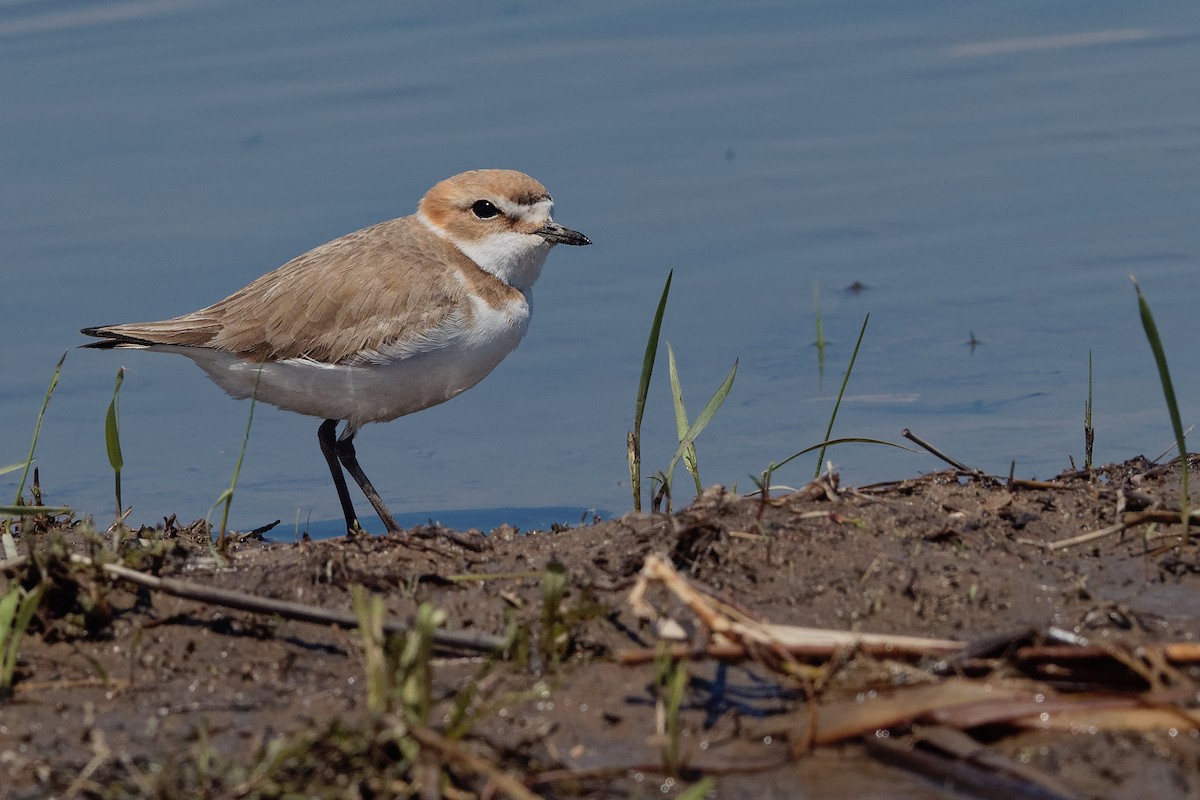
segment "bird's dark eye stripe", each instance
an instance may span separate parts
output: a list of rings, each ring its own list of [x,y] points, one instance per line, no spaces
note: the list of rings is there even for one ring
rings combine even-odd
[[[484,219],[490,219],[500,214],[499,210],[494,204],[487,200],[477,200],[471,207],[472,212],[477,218]]]

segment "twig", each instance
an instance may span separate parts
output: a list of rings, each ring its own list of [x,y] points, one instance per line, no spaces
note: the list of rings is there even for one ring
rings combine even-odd
[[[1114,655],[1111,649],[1092,645],[1028,645],[1017,648],[1013,653],[1012,659],[1017,662],[1047,661],[1058,664],[1065,662],[1112,660]],[[1137,649],[1143,654],[1153,652],[1158,654],[1170,664],[1191,664],[1200,663],[1200,643],[1190,642],[1169,642],[1164,644],[1142,645]]]
[[[971,762],[939,755],[873,736],[863,736],[862,740],[868,754],[884,763],[904,768],[924,776],[938,784],[978,797],[991,798],[1023,797],[1032,800],[1078,800],[1079,794],[1065,794],[1031,783],[1023,777],[1006,774]]]
[[[792,656],[801,658],[827,660],[850,647],[869,656],[880,658],[898,659],[953,655],[959,653],[965,645],[957,642],[930,640],[928,645],[920,644],[905,645],[884,641],[863,641],[863,637],[846,631],[845,635],[850,641],[842,643],[819,642],[803,643],[777,643],[777,647]],[[721,642],[699,647],[683,644],[673,645],[669,651],[672,659],[711,659],[735,663],[754,655],[751,649],[739,644]],[[660,652],[657,648],[644,648],[622,651],[616,655],[616,661],[624,666],[632,666],[651,663]],[[836,631],[825,631],[831,634],[843,633]]]
[[[1161,453],[1156,458],[1151,459],[1151,463],[1157,464],[1170,453],[1177,448],[1177,443],[1172,443],[1168,448]],[[1191,425],[1184,433],[1185,439],[1194,429],[1196,425]]]
[[[1052,550],[1061,549],[1116,534],[1140,524],[1147,523],[1153,523],[1172,524],[1180,522],[1180,511],[1161,509],[1126,513],[1122,522],[1094,531],[1089,532],[1067,539],[1049,543],[1037,543]],[[1200,520],[1200,508],[1190,510],[1189,518],[1193,520]]]
[[[1130,526],[1145,523],[1152,523],[1172,524],[1180,522],[1180,511],[1171,509],[1159,509],[1127,513],[1125,517],[1125,523]],[[1200,520],[1200,508],[1194,508],[1189,511],[1189,517],[1194,520]]]
[[[1074,487],[1055,481],[1045,481],[1015,478],[1008,481],[1009,488],[1024,489],[1068,490]]]
[[[1049,797],[1075,798],[1080,796],[1059,778],[1029,764],[1016,761],[988,746],[968,733],[946,725],[931,724],[922,726],[913,736],[913,744],[920,744],[933,749],[947,758],[969,763],[999,775],[1026,782],[1024,790],[1012,795],[1000,795],[1001,797],[1018,796],[1025,798],[1043,797],[1045,792],[1054,792]]]
[[[466,749],[457,742],[446,738],[431,728],[408,722],[407,729],[408,734],[426,747],[436,750],[447,760],[459,763],[468,769],[484,776],[505,794],[518,800],[539,800],[538,796],[531,791],[519,780],[506,772],[499,766]]]
[[[90,735],[91,744],[94,752],[93,756],[72,782],[65,793],[65,797],[74,797],[80,794],[83,787],[89,783],[92,775],[107,761],[114,755],[106,743],[103,731],[93,728]]]
[[[449,539],[453,543],[468,550],[478,553],[484,550],[483,537],[476,534],[455,531],[439,526],[431,528],[417,528],[409,532],[411,536],[418,538],[436,539],[441,538]]]
[[[677,601],[691,609],[714,638],[699,654],[728,659],[760,657],[764,649],[783,657],[806,656],[829,657],[846,647],[859,647],[889,657],[920,655],[946,656],[960,652],[965,645],[957,641],[790,626],[766,623],[690,585],[663,557],[651,554],[646,557],[637,583],[627,599],[635,615],[645,620],[659,615],[647,598],[650,582],[659,583],[669,591]],[[619,660],[625,664],[644,663],[648,651],[632,651],[620,655]],[[676,651],[676,657],[690,656],[691,650],[686,645]]]
[[[533,785],[538,786],[563,781],[580,781],[612,779],[638,772],[648,775],[666,775],[668,771],[662,763],[644,762],[586,769],[562,768],[549,770],[529,776],[528,781]],[[743,755],[723,762],[688,763],[690,767],[708,776],[756,774],[783,767],[794,762],[787,754],[768,759],[749,759]]]
[[[111,576],[175,596],[210,604],[256,613],[272,614],[293,620],[318,624],[328,624],[351,629],[358,627],[358,620],[352,612],[329,609],[193,583],[177,579],[157,577],[113,563],[97,565],[89,557],[73,554],[70,559],[75,563],[95,566]],[[507,640],[489,634],[460,631],[438,630],[433,633],[434,643],[447,648],[480,652],[493,652],[503,649]],[[384,619],[383,628],[388,633],[407,633],[410,626],[398,620]],[[0,562],[0,567],[6,568],[14,562]]]
[[[1053,550],[1062,549],[1120,533],[1129,528],[1130,524],[1122,522],[1098,530],[1089,532],[1055,542],[1035,542],[1031,540],[1024,540]]]
[[[957,469],[963,472],[982,477],[984,473],[978,469],[970,467],[952,458],[941,451],[931,444],[926,442],[915,435],[908,428],[902,430],[901,435]]]

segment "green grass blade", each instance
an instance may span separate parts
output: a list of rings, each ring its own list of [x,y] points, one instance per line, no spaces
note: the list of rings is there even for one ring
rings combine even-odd
[[[1131,277],[1136,291],[1142,324],[1156,363],[1180,458],[1181,470],[1181,519],[1185,537],[1189,537],[1189,496],[1188,483],[1189,469],[1186,439],[1175,393],[1166,358],[1165,351],[1149,306],[1135,278]]]
[[[673,269],[668,274],[653,320],[644,355],[636,403],[634,424],[635,430],[639,430],[642,422],[647,396],[658,348],[661,326],[673,277]]]
[[[105,426],[105,438],[108,460],[114,472],[114,481],[117,519],[120,519],[123,508],[121,488],[121,472],[123,468],[123,459],[120,443],[118,401],[119,393],[124,377],[124,367],[118,369],[112,397],[106,413]]]
[[[865,437],[843,437],[835,439],[823,441],[805,448],[777,462],[772,463],[768,468],[768,473],[778,470],[796,458],[814,451],[832,446],[851,443],[856,443],[884,445],[914,453],[921,453],[922,451],[889,441]]]
[[[708,797],[715,791],[717,783],[714,777],[709,776],[703,778],[683,792],[678,796],[677,800],[703,800]]]
[[[68,352],[64,352],[57,363],[38,415],[34,433],[28,457],[24,464],[24,468],[14,503],[19,505],[28,474],[29,469],[33,461],[43,419],[52,395],[57,385],[63,364]]]
[[[112,398],[107,410],[105,424],[105,436],[108,459],[113,470],[119,473],[123,466],[123,459],[120,444],[118,414],[118,397],[124,375],[124,368],[120,367],[118,371],[115,382]]]
[[[20,598],[21,588],[19,583],[11,581],[8,590],[0,599],[0,699],[6,699],[11,693],[12,679],[21,632],[14,625]]]
[[[218,546],[225,544],[228,518],[240,472],[247,448],[253,420],[257,397],[258,384],[261,377],[261,365],[256,378],[254,391],[250,399],[250,406],[243,441],[236,462],[230,485],[221,493],[213,507],[224,502],[224,505],[218,539]]]
[[[686,436],[689,424],[673,349],[669,343],[667,344],[669,375],[677,429],[677,436],[680,441]],[[698,472],[698,461],[694,443],[686,449],[683,459],[685,467],[693,477],[698,495],[703,490]]]
[[[8,640],[16,614],[21,588],[19,582],[13,581],[8,584],[7,592],[0,598],[0,649],[3,649],[4,645]]]
[[[224,506],[220,530],[220,538],[224,538],[226,533],[228,516],[247,447],[257,398],[252,397],[248,417],[247,424],[242,444],[236,463],[230,486],[223,494]]]
[[[673,348],[668,341],[666,346],[668,355],[668,366],[677,430],[677,435],[681,440],[686,433],[689,426],[680,383],[677,370],[677,366]]]
[[[22,469],[30,462],[27,461],[22,461],[2,467],[0,467],[0,475]]]
[[[387,663],[383,625],[386,610],[382,598],[368,591],[359,584],[351,584],[350,590],[354,611],[358,620],[360,641],[365,662],[366,692],[366,702],[369,713],[379,716],[392,711],[391,673]]]
[[[44,592],[44,585],[40,584],[31,591],[25,592],[15,581],[10,584],[9,592],[0,602],[0,698],[8,696],[11,690],[18,652],[21,641]]]
[[[668,274],[653,320],[644,356],[636,401],[634,424],[628,438],[628,457],[634,506],[635,511],[641,511],[641,468],[640,435],[642,421],[651,378],[656,358],[662,321],[673,276],[673,269]]]
[[[870,316],[869,312],[865,317],[848,365],[824,436],[825,441],[829,439],[847,386],[863,340]],[[814,480],[820,476],[821,467],[824,462],[825,449],[821,448],[814,476]]]
[[[723,404],[733,385],[738,366],[736,358],[733,366],[722,383],[696,418],[681,439],[680,443],[666,471],[668,479],[679,461],[698,436],[707,426],[715,414]]]

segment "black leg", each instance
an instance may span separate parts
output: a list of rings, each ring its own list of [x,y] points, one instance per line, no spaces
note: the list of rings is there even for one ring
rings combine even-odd
[[[318,438],[322,452],[326,460],[333,479],[344,515],[348,533],[354,532],[360,528],[357,517],[352,505],[342,468],[338,461],[338,446],[336,440],[336,427],[339,421],[331,419],[323,421],[318,430]]]
[[[354,478],[384,524],[389,533],[402,533],[403,529],[397,524],[375,489],[361,468],[357,461],[353,440],[356,430],[348,427],[342,437],[336,441],[336,451],[337,457],[347,472]]]

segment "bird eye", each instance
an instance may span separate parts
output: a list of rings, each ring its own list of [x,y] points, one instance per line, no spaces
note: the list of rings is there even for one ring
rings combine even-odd
[[[495,217],[500,213],[494,204],[486,200],[477,200],[471,207],[473,214],[480,219],[489,219]]]

